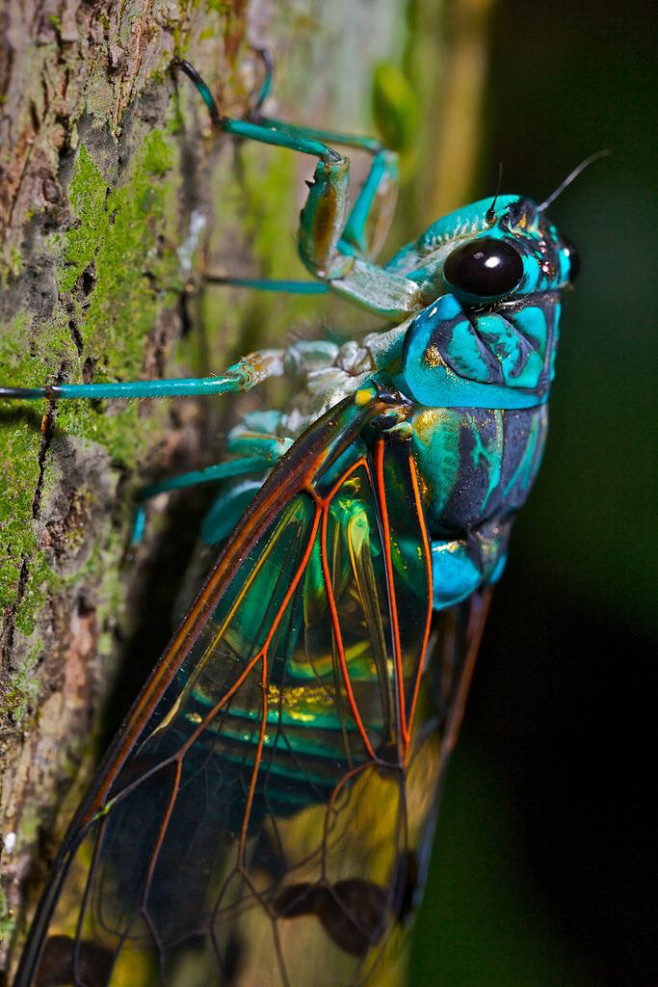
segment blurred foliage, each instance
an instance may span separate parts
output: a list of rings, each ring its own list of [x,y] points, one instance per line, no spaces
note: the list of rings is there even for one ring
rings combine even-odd
[[[373,74],[372,97],[372,113],[374,122],[387,147],[400,155],[402,168],[410,157],[415,165],[416,140],[420,124],[420,107],[417,95],[409,80],[400,67],[387,61],[376,66]]]

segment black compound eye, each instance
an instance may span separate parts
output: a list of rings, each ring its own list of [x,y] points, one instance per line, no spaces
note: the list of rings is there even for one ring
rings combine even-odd
[[[578,275],[580,268],[580,259],[578,253],[569,238],[564,235],[561,235],[562,245],[563,250],[566,252],[569,262],[569,279],[572,283]]]
[[[462,245],[454,250],[448,257],[444,266],[444,278],[449,285],[469,294],[485,297],[496,297],[510,292],[519,282],[523,275],[523,263],[519,252],[507,242],[499,239],[485,237]]]

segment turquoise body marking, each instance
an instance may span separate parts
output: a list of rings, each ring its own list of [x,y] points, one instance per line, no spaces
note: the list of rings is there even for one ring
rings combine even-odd
[[[487,487],[481,503],[481,509],[484,515],[487,510],[490,497],[499,484],[501,476],[503,445],[503,431],[502,414],[499,410],[494,413],[494,433],[490,444],[485,443],[475,421],[469,416],[474,444],[472,455],[473,464],[476,468],[483,464],[488,478]]]
[[[468,556],[465,545],[456,543],[433,542],[432,549],[433,589],[434,610],[442,610],[465,599],[478,588],[482,580],[482,575],[474,561]]]
[[[415,456],[419,464],[421,476],[425,477],[428,491],[426,499],[432,518],[440,518],[458,481],[461,462],[460,447],[462,419],[461,415],[452,409],[437,409],[430,412],[420,413],[412,420],[413,430],[413,447]]]
[[[536,416],[531,419],[526,447],[523,455],[504,488],[504,498],[508,497],[515,486],[519,485],[524,494],[529,490],[539,467],[543,448],[540,431],[540,419]]]
[[[537,353],[542,353],[546,346],[546,313],[539,305],[535,305],[530,302],[513,314],[513,324],[519,338],[528,337],[534,346]]]
[[[466,317],[444,318],[443,298],[417,318],[408,331],[403,359],[403,373],[396,375],[396,383],[404,393],[427,407],[529,408],[547,400],[551,363],[526,344],[513,323],[497,315],[488,315],[472,321]],[[454,312],[456,299],[444,295],[449,302],[445,307]]]
[[[450,365],[460,377],[466,378],[471,381],[488,382],[491,376],[491,368],[485,358],[483,349],[472,325],[467,318],[455,320],[450,334],[445,344],[445,351],[450,361]],[[436,351],[428,352],[426,357],[430,365],[439,357],[439,350],[435,347]]]

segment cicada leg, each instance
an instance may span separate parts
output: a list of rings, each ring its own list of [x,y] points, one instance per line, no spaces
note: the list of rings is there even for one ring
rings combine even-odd
[[[60,400],[83,399],[127,399],[214,395],[229,393],[243,393],[250,390],[267,379],[284,375],[288,372],[285,363],[289,349],[268,349],[249,354],[220,374],[212,377],[167,379],[80,384],[62,384],[31,388],[0,386],[0,398],[25,400],[50,399]]]
[[[130,539],[130,547],[134,548],[141,542],[144,532],[146,520],[146,508],[147,502],[164,493],[211,483],[218,483],[230,478],[249,473],[260,472],[271,468],[272,462],[262,457],[254,456],[214,465],[201,470],[187,472],[147,486],[140,492],[138,504],[135,511]]]
[[[147,486],[140,492],[130,539],[130,550],[138,546],[144,534],[147,503],[161,494],[206,484],[224,484],[229,480],[251,474],[254,479],[235,485],[230,485],[215,498],[202,523],[202,539],[208,546],[222,541],[232,530],[260,487],[266,475],[292,444],[292,439],[280,436],[271,431],[258,427],[268,418],[267,425],[271,426],[276,413],[268,412],[254,412],[245,416],[242,424],[235,427],[230,433],[227,444],[227,453],[232,454],[242,454],[237,458],[196,471],[187,472]]]
[[[244,357],[221,374],[209,377],[78,384],[56,384],[33,388],[0,386],[0,399],[25,400],[80,400],[132,399],[216,395],[227,393],[244,393],[273,377],[305,377],[309,372],[333,365],[339,351],[338,344],[328,340],[298,340],[286,348],[257,350]]]
[[[263,81],[259,94],[249,114],[249,119],[270,129],[283,130],[330,145],[336,144],[368,152],[373,158],[368,175],[358,194],[343,230],[339,245],[344,253],[354,254],[374,261],[382,247],[390,228],[397,199],[399,183],[398,154],[387,150],[380,139],[329,130],[292,125],[284,121],[264,116],[260,110],[271,90],[275,64],[268,49],[258,47],[254,49],[262,58],[265,70]],[[302,283],[300,290],[313,294],[313,284]],[[288,281],[280,283],[289,286],[297,283]],[[288,291],[293,289],[286,287],[280,290]],[[316,284],[316,291],[322,287]]]
[[[318,161],[301,216],[298,243],[301,259],[312,274],[329,284],[332,290],[388,318],[400,320],[421,306],[420,286],[405,277],[388,272],[371,261],[381,247],[389,227],[397,190],[397,156],[387,151],[377,139],[294,125],[259,115],[253,120],[236,120],[221,115],[208,86],[192,66],[182,59],[174,59],[172,65],[181,69],[192,80],[207,106],[214,126],[226,133],[318,157]],[[333,143],[365,150],[374,156],[370,172],[348,216],[349,159],[332,148]],[[285,282],[283,290],[296,290],[298,283]]]
[[[309,251],[309,258],[316,252],[320,263],[312,267],[312,273],[316,274],[330,266],[333,255],[349,256],[353,255],[373,261],[380,251],[390,228],[397,198],[399,177],[397,154],[385,149],[378,139],[291,124],[281,120],[260,116],[256,122],[269,130],[286,133],[301,140],[319,141],[330,149],[335,144],[368,152],[373,157],[369,171],[344,224],[339,238],[333,245],[329,256],[320,254],[317,232],[311,225],[311,234],[314,238],[313,252]],[[330,178],[329,186],[324,193],[324,199],[328,201],[335,190]],[[345,194],[343,187],[338,185],[339,194]],[[302,228],[306,218],[302,212]],[[318,208],[325,207],[323,202]]]
[[[284,293],[308,295],[317,295],[329,293],[329,286],[319,282],[288,279],[284,280],[276,279],[248,278],[218,275],[204,274],[203,279],[204,283],[215,284]]]

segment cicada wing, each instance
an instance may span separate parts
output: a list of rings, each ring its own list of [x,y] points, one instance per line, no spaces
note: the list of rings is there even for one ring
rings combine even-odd
[[[209,987],[213,985],[327,985],[385,983],[384,958],[413,907],[442,761],[442,740],[454,702],[432,679],[427,661],[431,614],[431,561],[415,469],[408,445],[364,439],[365,412],[357,423],[340,408],[303,436],[263,488],[133,710],[73,824],[18,975],[17,987],[75,984],[81,987]],[[460,670],[453,669],[448,691],[455,692]]]

